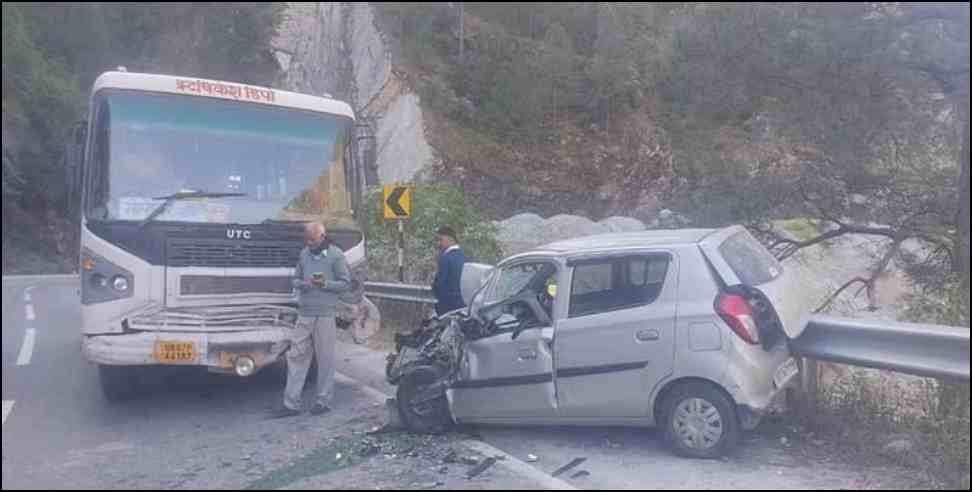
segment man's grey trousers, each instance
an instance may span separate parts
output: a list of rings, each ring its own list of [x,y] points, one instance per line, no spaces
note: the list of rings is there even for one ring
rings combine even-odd
[[[333,392],[335,368],[334,361],[336,338],[336,328],[334,315],[317,317],[299,317],[296,327],[293,332],[291,347],[287,353],[288,374],[284,398],[284,406],[292,410],[301,411],[301,398],[307,375],[313,359],[316,354],[318,376],[317,381],[316,403],[328,406]]]

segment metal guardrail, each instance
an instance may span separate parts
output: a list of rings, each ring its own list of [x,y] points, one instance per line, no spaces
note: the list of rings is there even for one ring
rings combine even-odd
[[[937,325],[904,323],[881,320],[871,320],[818,316],[813,316],[808,319],[806,328],[800,337],[790,341],[790,346],[795,355],[811,360],[839,363],[933,378],[968,382],[970,378],[970,332],[968,328]],[[370,297],[397,301],[433,304],[435,299],[429,287],[416,285],[370,282],[365,284],[365,294]]]
[[[970,332],[968,328],[936,325],[904,323],[881,320],[871,320],[840,318],[828,316],[814,316],[809,318],[803,334],[789,343],[794,353],[805,358],[897,372],[925,377],[966,382],[970,381]]]
[[[968,328],[937,325],[904,323],[881,320],[856,319],[827,316],[813,316],[808,319],[806,328],[800,337],[790,341],[790,347],[796,355],[807,359],[838,363],[897,372],[919,376],[968,382],[970,378],[970,332]],[[429,286],[378,282],[365,282],[365,296],[378,299],[426,304],[435,304],[435,298]],[[3,277],[4,282],[27,282],[45,280],[75,280],[76,276],[65,275],[61,276],[43,276]]]
[[[426,304],[435,304],[436,300],[430,287],[426,286],[405,284],[376,282],[365,282],[365,295],[370,298]]]

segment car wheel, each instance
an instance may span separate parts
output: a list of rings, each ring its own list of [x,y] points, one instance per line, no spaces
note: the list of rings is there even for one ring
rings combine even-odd
[[[136,369],[134,367],[122,366],[99,365],[99,379],[103,394],[108,401],[113,403],[127,401],[133,399],[137,393]]]
[[[705,384],[691,383],[676,388],[668,394],[662,405],[661,423],[666,443],[674,453],[680,456],[697,459],[718,459],[730,453],[737,446],[740,436],[740,427],[738,415],[732,402],[720,390]]]
[[[400,381],[396,394],[396,401],[400,418],[405,427],[410,431],[423,434],[442,434],[451,428],[452,422],[447,399],[444,394],[433,400],[420,402],[414,401],[418,395],[437,379],[435,372],[428,370],[418,370],[406,376]]]

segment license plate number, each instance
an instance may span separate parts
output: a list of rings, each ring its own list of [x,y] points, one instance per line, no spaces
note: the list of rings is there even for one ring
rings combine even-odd
[[[796,360],[791,358],[778,368],[774,377],[774,385],[778,390],[788,384],[797,374],[799,370]]]
[[[196,359],[196,348],[194,343],[190,342],[181,342],[161,341],[156,343],[155,348],[155,357],[158,362],[164,364],[177,364],[194,362]]]

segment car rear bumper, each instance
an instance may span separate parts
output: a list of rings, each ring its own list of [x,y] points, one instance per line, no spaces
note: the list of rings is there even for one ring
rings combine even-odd
[[[142,332],[118,335],[94,335],[82,337],[82,351],[86,359],[97,364],[123,366],[168,365],[195,366],[207,367],[212,372],[233,374],[236,360],[241,357],[248,357],[253,360],[256,371],[277,361],[290,345],[290,332],[284,328],[275,327],[248,331],[203,333],[199,332]],[[170,364],[160,362],[156,350],[161,342],[191,343],[194,348],[193,359]]]
[[[796,361],[791,355],[784,343],[767,353],[758,347],[748,347],[738,350],[730,363],[724,385],[740,409],[740,414],[745,428],[750,429],[755,427],[781,394],[798,380],[799,372],[795,368]]]

